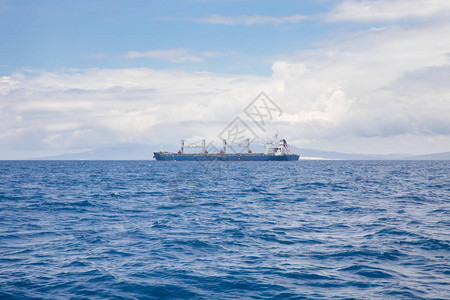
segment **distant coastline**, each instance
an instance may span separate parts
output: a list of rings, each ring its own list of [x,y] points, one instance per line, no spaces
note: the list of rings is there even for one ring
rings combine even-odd
[[[151,145],[147,145],[143,146],[126,146],[101,148],[89,151],[77,153],[69,153],[52,156],[28,158],[25,160],[152,160],[154,149],[159,149],[159,146]],[[403,154],[369,154],[347,153],[326,151],[303,148],[298,148],[292,145],[291,150],[300,155],[300,160],[450,160],[450,152],[435,153],[419,155]]]

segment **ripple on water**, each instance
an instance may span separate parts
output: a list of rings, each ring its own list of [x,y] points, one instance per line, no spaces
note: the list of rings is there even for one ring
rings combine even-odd
[[[72,161],[60,162],[30,161],[26,162],[0,162],[0,298],[32,299],[36,298],[89,299],[93,298],[154,299],[164,298],[227,299],[311,299],[346,298],[351,299],[448,298],[450,239],[448,182],[449,162],[305,161],[289,163],[230,163],[221,165],[222,171],[215,172],[197,163],[164,163],[144,161]]]

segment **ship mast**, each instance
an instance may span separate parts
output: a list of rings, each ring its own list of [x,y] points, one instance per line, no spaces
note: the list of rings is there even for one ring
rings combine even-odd
[[[244,146],[246,150],[247,154],[248,153],[250,149],[249,150],[250,144],[250,139],[248,138],[241,142],[233,143],[229,143],[231,148],[233,149],[235,147],[240,147]],[[224,152],[226,152],[226,148],[227,142],[224,138],[223,140],[224,150]]]

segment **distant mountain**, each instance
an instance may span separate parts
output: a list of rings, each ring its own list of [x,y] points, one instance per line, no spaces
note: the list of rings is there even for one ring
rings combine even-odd
[[[294,146],[291,146],[291,152],[299,154],[301,157],[309,159],[329,159],[352,160],[394,160],[403,159],[409,155],[403,154],[389,154],[385,155],[373,154],[367,154],[347,153],[335,152],[318,150],[306,148],[298,148]]]
[[[54,156],[31,158],[35,160],[149,160],[153,159],[153,152],[161,150],[159,145],[126,145],[124,146],[99,148],[94,150],[80,153],[64,154]],[[344,153],[318,150],[306,148],[298,148],[291,145],[291,152],[300,155],[301,159],[316,159],[349,160],[450,160],[450,152],[439,153],[423,155],[393,154],[384,155],[370,154]],[[255,145],[252,149],[255,153],[264,151],[263,147]],[[175,146],[168,146],[163,149],[166,151],[176,151],[179,149]]]
[[[32,158],[35,160],[151,160],[153,156],[153,152],[159,150],[160,146],[149,145],[141,146],[143,145],[136,146],[128,146],[110,147],[100,148],[93,150],[85,152],[78,153],[64,154],[53,156],[44,157],[36,158]]]
[[[421,155],[409,156],[404,159],[413,160],[450,160],[450,152],[443,152],[441,153],[437,153]]]

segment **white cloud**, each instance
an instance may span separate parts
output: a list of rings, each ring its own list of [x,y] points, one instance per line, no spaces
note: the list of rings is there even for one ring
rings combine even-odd
[[[255,15],[228,16],[217,14],[213,14],[205,17],[189,19],[196,22],[211,24],[234,25],[258,25],[267,24],[276,25],[293,24],[301,22],[305,20],[316,19],[328,22],[379,22],[396,21],[408,19],[428,19],[435,22],[435,18],[446,20],[450,15],[450,1],[446,0],[364,0],[360,1],[356,0],[346,0],[338,4],[327,13],[308,15],[296,14],[284,16]]]
[[[253,16],[246,15],[240,16],[226,16],[215,14],[206,17],[193,19],[192,20],[197,22],[204,23],[212,24],[233,25],[241,25],[239,24],[248,25],[259,25],[266,24],[277,25],[290,24],[297,23],[303,21],[309,17],[302,15],[276,16],[253,15]]]
[[[367,0],[361,1],[349,0],[339,4],[329,13],[325,15],[325,19],[330,22],[345,21],[363,22],[382,21],[392,21],[410,18],[428,18],[434,16],[449,16],[450,12],[450,1],[444,0]]]
[[[6,95],[10,90],[14,89],[14,87],[18,85],[18,81],[13,80],[10,76],[3,76],[1,77],[0,78],[0,95]]]
[[[142,52],[136,51],[129,51],[123,55],[126,58],[146,58],[159,59],[169,61],[175,63],[197,63],[201,62],[206,58],[221,56],[225,55],[224,53],[214,52],[211,51],[207,52],[196,52],[191,50],[185,49],[158,49],[156,50],[150,50]]]
[[[144,68],[134,69],[101,69],[75,70],[63,72],[17,73],[8,78],[8,82],[16,82],[1,99],[0,152],[3,158],[19,157],[19,158],[65,152],[73,152],[105,146],[111,146],[125,143],[154,144],[177,142],[179,138],[199,135],[215,138],[234,116],[242,111],[246,104],[261,90],[270,90],[270,77],[220,75],[202,72],[160,71]]]
[[[373,71],[382,55],[387,60],[398,55],[388,48],[381,52],[379,47],[369,44],[370,52],[365,47],[365,39],[356,39],[345,47],[340,43],[314,53],[298,53],[274,63],[272,77],[214,74],[210,73],[155,70],[145,68],[123,69],[95,69],[55,72],[15,73],[4,80],[8,89],[1,101],[0,152],[4,158],[18,158],[78,151],[127,143],[176,144],[180,138],[202,136],[213,140],[235,116],[242,115],[243,108],[262,90],[274,99],[284,112],[274,128],[267,128],[266,135],[277,129],[294,145],[340,151],[363,152],[410,152],[417,153],[447,151],[450,146],[450,124],[447,117],[450,113],[450,88],[447,83],[450,67],[443,59],[416,59],[412,67],[402,63],[397,65],[382,65]],[[386,39],[399,37],[384,32]],[[373,38],[374,43],[381,42],[382,38]],[[360,55],[360,59],[352,60],[354,55]]]
[[[375,31],[371,30],[331,42],[320,50],[299,52],[279,58],[273,65],[273,76],[278,93],[273,96],[285,98],[286,118],[304,135],[298,141],[304,144],[309,143],[313,146],[326,148],[330,150],[353,151],[357,149],[370,153],[371,149],[380,151],[379,142],[384,146],[384,152],[431,152],[448,151],[450,146],[450,87],[447,82],[450,75],[450,40],[446,38],[450,33],[450,24],[433,24],[435,25],[412,29],[390,28]],[[396,139],[403,143],[395,143]]]

